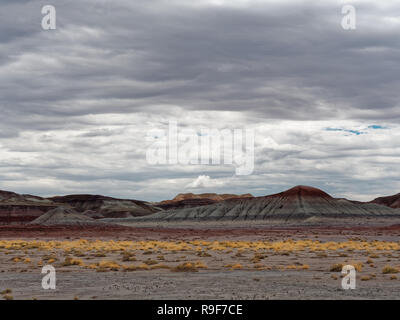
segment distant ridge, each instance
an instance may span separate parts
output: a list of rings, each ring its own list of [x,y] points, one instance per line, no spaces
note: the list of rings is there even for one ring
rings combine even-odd
[[[287,198],[298,197],[319,198],[326,198],[333,199],[330,195],[323,191],[319,189],[313,187],[301,185],[297,186],[280,193],[268,196],[266,197],[282,197]]]
[[[250,194],[237,195],[208,193],[200,194],[185,193],[179,194],[172,200],[163,201],[159,203],[152,203],[138,200],[120,199],[99,195],[80,194],[46,198],[29,195],[18,194],[10,191],[0,191],[0,224],[4,225],[13,224],[25,224],[35,220],[41,223],[46,223],[38,217],[44,216],[43,219],[51,218],[47,223],[52,223],[60,217],[68,224],[73,222],[67,219],[93,224],[93,221],[131,223],[143,221],[157,222],[172,221],[232,221],[255,220],[287,222],[308,221],[326,221],[326,219],[357,218],[361,221],[367,219],[373,222],[375,218],[400,218],[399,202],[400,194],[387,197],[381,197],[367,203],[335,198],[320,189],[308,186],[301,185],[276,194],[259,197],[254,197]],[[50,215],[44,215],[51,210]]]
[[[165,200],[160,202],[156,204],[159,208],[166,210],[184,208],[202,206],[212,204],[229,199],[249,198],[253,198],[253,195],[249,194],[238,195],[232,194],[226,194],[206,193],[200,194],[186,193],[182,193],[177,195],[174,199],[170,200]]]
[[[392,196],[381,197],[374,199],[376,200],[371,201],[371,203],[374,203],[387,206],[393,208],[400,208],[400,193],[397,194]]]
[[[319,189],[307,186],[298,186],[277,194],[261,197],[234,199],[230,199],[213,204],[198,207],[168,210],[135,220],[138,221],[183,221],[187,220],[210,221],[270,220],[289,221],[297,221],[311,219],[336,218],[363,217],[374,217],[391,216],[400,217],[399,212],[393,209],[373,203],[358,203],[343,199],[338,199],[334,198],[325,192]]]
[[[52,210],[51,210],[29,223],[31,225],[41,225],[45,226],[64,225],[87,225],[95,222],[95,220],[91,218],[77,212],[74,209],[66,207],[58,207]]]
[[[70,208],[80,213],[86,212],[86,216],[98,219],[106,217],[113,218],[124,218],[148,215],[162,210],[155,207],[151,204],[144,201],[124,199],[119,199],[98,195],[88,195],[84,194],[61,196],[48,198],[44,198],[32,195],[20,194],[13,192],[0,190],[0,225],[15,224],[26,224],[36,219],[51,210],[60,207]]]
[[[74,195],[60,196],[48,198],[52,201],[70,206],[79,212],[84,212],[88,210],[93,211],[105,217],[114,218],[122,218],[140,216],[151,214],[160,211],[148,203],[144,201],[125,199],[119,199],[100,195],[80,194],[76,194]]]

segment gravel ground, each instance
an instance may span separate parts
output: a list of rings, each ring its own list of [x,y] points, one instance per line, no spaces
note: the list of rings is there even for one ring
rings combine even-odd
[[[15,299],[204,299],[386,299],[400,299],[400,275],[382,274],[383,267],[387,265],[400,268],[400,250],[381,250],[376,252],[375,256],[364,250],[315,252],[307,250],[286,254],[269,251],[263,252],[266,256],[260,262],[264,265],[274,267],[267,270],[254,270],[253,251],[245,251],[239,257],[235,251],[209,251],[210,256],[198,256],[195,251],[176,252],[165,250],[160,250],[149,255],[142,251],[136,252],[137,261],[131,263],[138,264],[150,259],[158,260],[158,255],[164,255],[166,260],[158,261],[174,266],[185,261],[203,261],[209,269],[201,269],[196,272],[172,272],[166,269],[98,272],[77,266],[62,266],[65,255],[62,251],[51,251],[59,258],[54,264],[57,271],[57,290],[44,290],[41,286],[42,276],[41,267],[36,263],[51,252],[34,249],[22,250],[2,249],[0,253],[0,292],[6,289],[12,289],[8,295]],[[352,239],[370,241],[399,241],[400,225],[389,227],[379,227],[338,229],[334,228],[255,229],[248,228],[220,229],[193,229],[143,228],[116,230],[110,233],[102,230],[54,230],[54,234],[47,229],[23,230],[5,229],[0,232],[0,239],[48,240],[53,239],[68,241],[85,238],[91,240],[97,239],[110,240],[146,240],[180,241],[203,240],[235,241],[239,240],[254,241],[262,240],[277,241],[288,239],[326,242],[331,241],[344,242]],[[330,271],[332,265],[338,263],[351,263],[351,261],[363,263],[362,271],[357,273],[356,290],[343,290],[341,286],[341,273]],[[120,252],[107,252],[107,257],[99,258],[86,251],[82,258],[85,263],[93,263],[104,259],[124,263]],[[301,266],[308,265],[309,269],[274,269],[280,266],[287,267],[292,265]],[[243,269],[233,270],[224,266],[233,263],[243,264]],[[17,257],[29,257],[32,261],[28,263],[11,261]],[[363,282],[360,278],[372,275],[369,279]],[[4,298],[4,294],[0,294],[0,299]],[[371,257],[374,262],[367,262]]]
[[[101,273],[81,271],[77,272],[63,272],[57,274],[57,290],[42,290],[41,285],[42,274],[26,273],[2,273],[0,285],[3,288],[13,288],[12,296],[17,299],[158,299],[297,299],[399,299],[399,283],[385,278],[366,282],[357,281],[357,286],[355,290],[342,290],[340,278],[336,280],[332,279],[329,272],[299,271],[289,271],[284,273],[275,271],[241,271],[204,271],[196,273],[176,274],[165,272],[145,272],[125,273],[119,272]]]

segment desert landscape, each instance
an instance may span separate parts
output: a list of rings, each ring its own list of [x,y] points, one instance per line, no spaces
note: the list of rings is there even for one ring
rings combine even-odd
[[[400,0],[337,1],[267,0],[139,0],[0,1],[0,300],[130,300],[128,314],[134,314],[141,308],[156,318],[154,307],[177,299],[176,305],[202,304],[206,300],[240,300],[245,308],[248,300],[400,300],[400,53]],[[100,303],[114,317],[119,308]],[[284,302],[277,310],[292,309]],[[258,303],[264,313],[270,307]],[[312,313],[306,305],[307,318]]]
[[[0,261],[0,290],[3,299],[244,299],[398,299],[400,263],[400,224],[398,202],[400,195],[381,198],[365,203],[335,198],[318,189],[305,186],[297,186],[281,193],[263,197],[249,195],[182,194],[173,199],[155,203],[133,200],[122,200],[102,196],[80,195],[46,198],[1,191]],[[45,291],[41,285],[41,268],[46,265],[52,265],[57,273],[57,289]],[[341,284],[343,265],[353,265],[357,272],[357,286],[355,290],[343,290]]]

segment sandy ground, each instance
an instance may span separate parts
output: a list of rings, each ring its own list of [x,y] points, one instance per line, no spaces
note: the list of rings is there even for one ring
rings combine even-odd
[[[308,271],[304,272],[288,271],[284,273],[277,271],[203,271],[196,273],[172,274],[167,271],[157,272],[138,271],[134,273],[112,272],[106,273],[82,272],[64,272],[58,274],[57,290],[46,291],[40,287],[41,275],[37,273],[8,273],[2,276],[0,284],[3,288],[14,288],[12,294],[15,299],[87,299],[91,300],[102,299],[241,299],[249,300],[258,299],[264,300],[272,299],[399,299],[399,282],[390,280],[386,277],[380,278],[376,281],[358,282],[355,290],[342,290],[341,281],[332,279],[330,272],[320,272]]]
[[[29,243],[39,240],[59,240],[66,245],[78,239],[99,240],[108,245],[110,240],[117,244],[124,241],[172,243],[179,245],[196,241],[240,243],[240,241],[277,243],[286,240],[297,242],[309,240],[314,244],[332,242],[338,245],[342,243],[367,243],[369,248],[353,249],[347,247],[328,250],[315,250],[311,247],[300,250],[285,250],[233,248],[217,249],[205,246],[200,250],[178,250],[159,247],[149,250],[142,248],[129,251],[133,259],[123,259],[126,252],[118,249],[112,250],[92,251],[74,249],[68,252],[60,248],[34,248],[14,249],[3,244],[0,250],[0,291],[10,289],[8,294],[2,293],[3,298],[24,299],[250,299],[400,299],[400,274],[385,274],[381,271],[386,266],[400,269],[400,251],[399,246],[400,226],[386,227],[322,228],[248,228],[218,229],[124,228],[112,230],[85,230],[77,228],[33,228],[29,229],[0,227],[0,242],[8,245],[15,240],[25,240]],[[331,270],[334,264],[360,264],[355,290],[343,290],[341,286],[341,272]],[[42,277],[41,270],[43,264],[48,264],[49,258],[54,258],[53,264],[57,273],[57,290],[44,290],[41,286]],[[88,269],[87,265],[95,265],[104,260],[116,262],[119,271]],[[176,272],[175,268],[187,262],[200,263],[204,266],[191,271]],[[66,256],[79,259],[83,265],[64,265]],[[126,270],[129,265],[146,265],[147,270]],[[383,247],[379,249],[374,241],[380,241]],[[392,249],[385,247],[391,243],[397,248]]]

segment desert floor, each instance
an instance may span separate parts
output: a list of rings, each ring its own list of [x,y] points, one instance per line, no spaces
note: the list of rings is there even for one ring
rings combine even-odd
[[[4,299],[251,299],[399,299],[400,293],[400,226],[384,227],[330,228],[245,228],[219,229],[127,228],[104,229],[0,227],[0,296]],[[356,290],[343,290],[341,284],[341,265],[352,264],[357,270]],[[56,290],[45,290],[41,287],[43,275],[41,271],[44,265],[53,265],[56,270]]]

